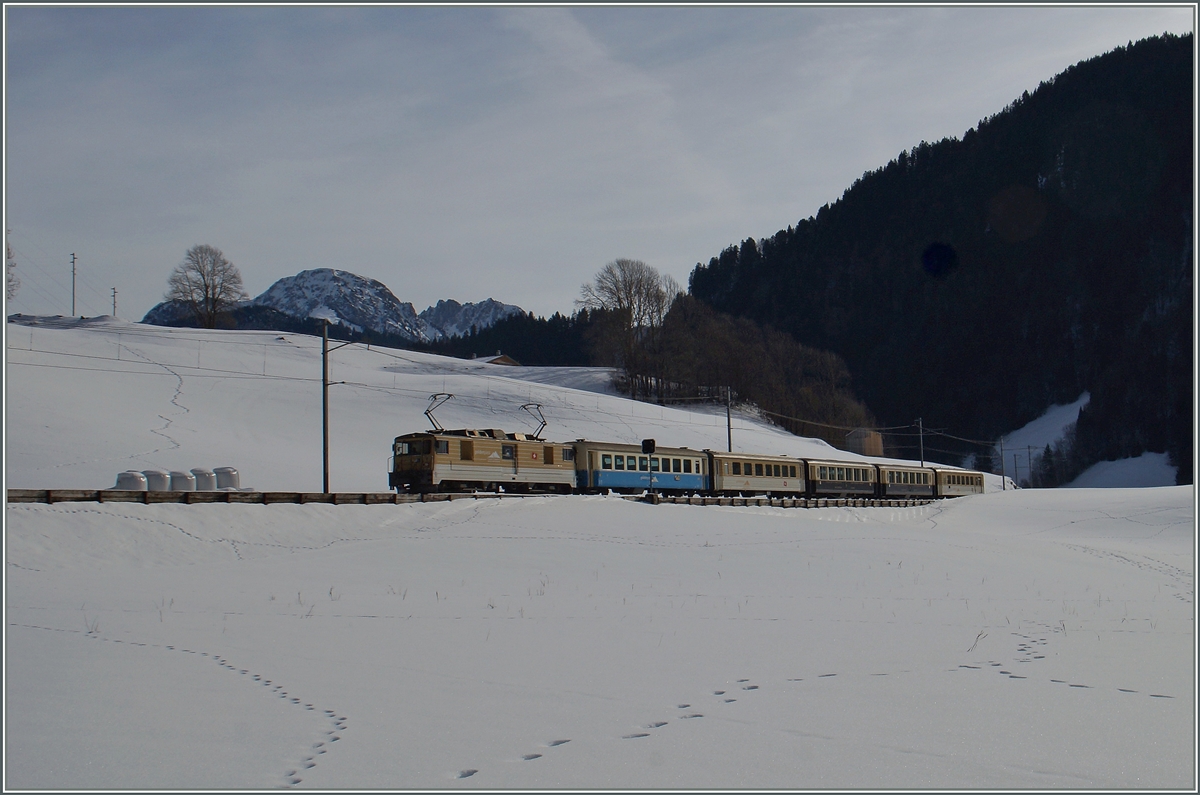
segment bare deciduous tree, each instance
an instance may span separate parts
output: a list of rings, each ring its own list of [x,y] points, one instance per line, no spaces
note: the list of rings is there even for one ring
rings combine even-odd
[[[176,266],[169,278],[169,288],[165,298],[169,301],[179,301],[191,310],[202,327],[215,329],[218,316],[246,297],[240,272],[223,254],[219,249],[202,243],[187,250],[183,262]]]
[[[658,335],[671,304],[682,291],[678,283],[668,275],[663,275],[643,261],[621,258],[608,263],[597,273],[592,282],[583,284],[577,305],[594,311],[601,310],[606,313],[610,324],[605,330],[606,346],[615,353],[616,362],[624,369],[631,396],[637,397],[639,390],[648,398],[652,386],[645,377],[649,357],[656,351]]]

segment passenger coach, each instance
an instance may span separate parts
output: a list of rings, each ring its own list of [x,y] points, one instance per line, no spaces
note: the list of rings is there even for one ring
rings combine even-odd
[[[843,497],[875,497],[877,480],[877,469],[875,465],[858,462],[807,460],[808,495],[812,496],[821,495],[831,495]]]
[[[643,446],[578,440],[574,444],[576,455],[576,485],[581,491],[594,492],[609,489],[619,493],[649,490],[690,493],[698,493],[707,490],[707,457],[705,453],[685,448],[655,448],[652,444]]]
[[[787,496],[805,495],[804,462],[799,459],[782,456],[767,456],[752,454],[708,451],[712,478],[711,492],[723,495],[729,494]]]

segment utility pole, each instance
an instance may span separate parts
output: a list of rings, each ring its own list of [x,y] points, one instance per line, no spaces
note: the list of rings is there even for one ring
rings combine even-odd
[[[728,452],[732,452],[732,439],[731,416],[731,387],[725,387],[726,392],[727,426],[727,438]]]
[[[330,351],[328,347],[328,327],[330,322],[327,318],[322,321],[322,400],[323,422],[323,493],[329,493],[329,423],[328,400],[328,355]],[[352,344],[352,342],[346,342],[341,345],[337,346],[333,350]]]
[[[71,253],[72,273],[72,293],[71,316],[74,317],[76,308],[76,257],[75,253]]]
[[[118,292],[117,289],[113,286],[112,291],[113,307],[112,314],[114,318],[117,317],[117,296]]]
[[[923,423],[922,418],[919,418],[915,421],[919,429],[920,460],[922,468],[924,466],[923,443]]]
[[[1000,454],[1000,458],[1002,470],[1001,474],[1002,478],[1002,490],[1006,490],[1006,482],[1005,469],[1004,454],[1003,437],[1001,437],[999,441]]]
[[[322,399],[323,421],[323,493],[329,493],[329,442],[328,399],[328,319],[324,319],[322,325]]]

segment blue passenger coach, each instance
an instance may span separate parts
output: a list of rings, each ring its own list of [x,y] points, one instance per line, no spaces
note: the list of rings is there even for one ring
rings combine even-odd
[[[577,487],[581,491],[596,492],[610,489],[616,492],[639,492],[645,490],[664,492],[697,493],[708,489],[707,453],[686,448],[659,448],[650,453],[644,453],[641,447],[634,445],[579,440],[574,443]]]

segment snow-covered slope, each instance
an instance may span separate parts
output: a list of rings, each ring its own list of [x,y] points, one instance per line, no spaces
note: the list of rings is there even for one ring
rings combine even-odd
[[[1195,789],[1194,491],[1175,488],[1000,491],[919,508],[786,509],[647,505],[604,496],[392,505],[159,505],[79,503],[5,506],[5,789],[565,789]],[[7,326],[6,485],[104,488],[121,469],[233,465],[256,488],[319,490],[321,437],[320,341],[299,335],[178,329],[70,318]],[[391,437],[426,425],[423,410],[432,391],[456,394],[437,414],[444,424],[532,430],[523,402],[544,404],[549,438],[666,439],[698,448],[725,446],[724,416],[662,408],[554,383],[555,372],[510,368],[351,344],[331,353],[331,485],[338,490],[382,490]],[[734,448],[853,457],[735,416]],[[568,370],[561,379],[594,387],[596,373]]]
[[[1085,392],[1075,401],[1069,404],[1050,406],[1043,415],[1019,429],[1008,434],[1003,437],[1004,448],[1009,457],[1014,453],[1020,453],[1023,457],[1030,449],[1035,456],[1048,445],[1052,446],[1063,437],[1066,428],[1077,420],[1080,409],[1090,401],[1090,393]]]
[[[1050,406],[1043,415],[1017,430],[1003,437],[1005,471],[1010,477],[1016,472],[1020,480],[1026,480],[1031,466],[1036,465],[1037,459],[1047,445],[1053,446],[1062,439],[1068,427],[1077,421],[1079,411],[1090,401],[1090,394],[1086,392],[1071,404]],[[1068,486],[1092,488],[1131,488],[1175,485],[1177,469],[1170,465],[1166,454],[1147,453],[1137,457],[1120,461],[1100,462],[1084,472]],[[997,447],[995,454],[1000,455]]]
[[[1065,486],[1071,488],[1136,488],[1170,486],[1176,483],[1177,468],[1169,464],[1169,456],[1164,453],[1145,453],[1141,456],[1115,461],[1102,461],[1089,468],[1073,481]]]
[[[322,479],[321,358],[319,337],[274,332],[204,330],[148,326],[103,318],[86,320],[24,319],[33,326],[9,323],[8,416],[13,419],[6,435],[8,486],[27,488],[108,488],[122,470],[237,467],[244,485],[265,490],[320,490]],[[441,356],[354,344],[330,353],[330,435],[331,489],[339,491],[387,491],[387,456],[394,436],[429,427],[424,414],[430,394],[447,391],[457,396],[437,412],[443,426],[535,431],[537,423],[519,406],[540,402],[549,424],[543,435],[554,440],[585,438],[637,443],[644,438],[695,449],[726,449],[725,412],[660,407],[611,394],[606,373],[595,368],[512,368]],[[734,415],[733,439],[735,450],[855,460],[861,457],[835,449],[819,440],[796,437],[757,419]]]

